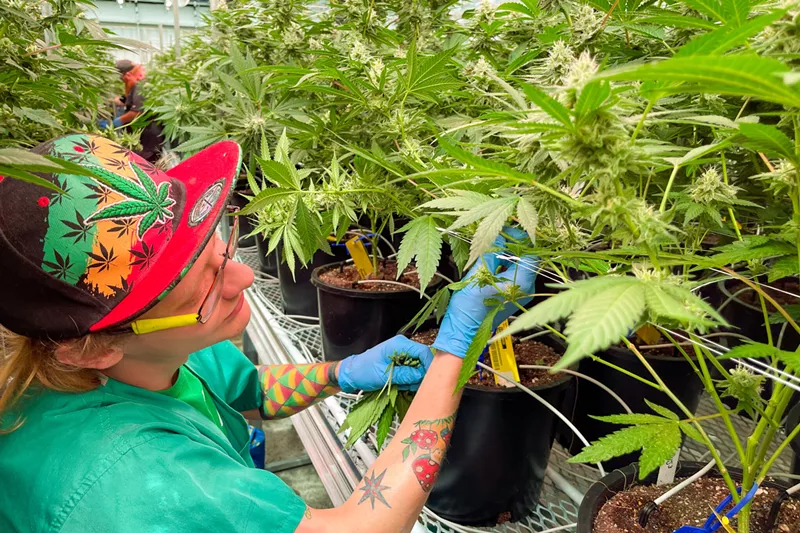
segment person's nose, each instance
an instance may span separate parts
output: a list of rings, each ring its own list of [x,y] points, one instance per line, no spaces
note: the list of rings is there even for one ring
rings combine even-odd
[[[232,299],[237,298],[240,294],[254,283],[254,272],[250,267],[242,263],[235,261],[228,261],[225,267],[225,275],[222,296],[225,299]]]

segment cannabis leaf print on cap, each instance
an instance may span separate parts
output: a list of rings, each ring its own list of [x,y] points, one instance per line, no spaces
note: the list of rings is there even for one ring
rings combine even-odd
[[[87,224],[103,220],[139,219],[137,234],[138,238],[142,239],[147,231],[157,222],[163,222],[174,217],[170,208],[175,204],[175,200],[169,197],[170,184],[165,182],[156,187],[154,180],[134,163],[129,164],[140,180],[138,184],[104,168],[93,166],[86,166],[101,178],[105,185],[125,197],[127,199],[102,208],[85,219]]]

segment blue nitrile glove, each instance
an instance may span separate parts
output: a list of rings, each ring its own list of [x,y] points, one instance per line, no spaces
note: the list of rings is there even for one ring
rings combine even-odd
[[[478,287],[477,283],[472,283],[453,293],[446,313],[443,319],[436,339],[432,346],[436,349],[464,358],[481,323],[491,309],[484,301],[498,296],[498,290],[493,286]],[[495,275],[503,281],[497,284],[502,290],[516,283],[524,294],[533,294],[537,268],[537,257],[530,255],[524,256],[517,260],[501,259],[497,255],[504,255],[501,250],[484,254],[471,268],[464,279],[468,279],[485,265],[491,272],[496,273],[499,267],[507,269]],[[517,306],[509,302],[494,318],[493,329],[519,310]],[[517,241],[527,237],[523,231],[513,228],[505,228],[504,232]],[[501,235],[494,243],[497,248],[506,249],[506,239]],[[521,306],[529,302],[530,298],[517,300]]]
[[[102,119],[97,123],[101,129],[106,129],[112,126],[115,128],[120,128],[123,124],[120,117],[115,117],[111,123],[106,119]]]
[[[403,353],[420,360],[421,367],[395,366],[392,372],[392,383],[398,385],[401,390],[417,390],[424,376],[432,361],[433,355],[431,350],[428,346],[412,341],[400,334],[360,354],[351,356],[341,361],[338,372],[338,383],[343,392],[353,393],[359,390],[368,391],[379,390],[383,388],[389,377],[388,369],[391,362],[390,356]]]

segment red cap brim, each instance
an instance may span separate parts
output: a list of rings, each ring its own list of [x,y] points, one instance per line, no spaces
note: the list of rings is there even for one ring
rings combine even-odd
[[[145,312],[159,301],[168,289],[172,288],[188,271],[213,235],[219,221],[225,212],[225,208],[238,175],[242,159],[241,149],[237,143],[232,141],[222,141],[205,149],[165,173],[185,186],[185,206],[171,239],[152,268],[144,278],[139,280],[133,290],[102,319],[91,327],[90,331],[98,331],[126,324]]]

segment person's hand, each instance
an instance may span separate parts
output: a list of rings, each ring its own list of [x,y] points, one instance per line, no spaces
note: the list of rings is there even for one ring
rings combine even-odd
[[[98,126],[102,129],[107,129],[111,127],[118,128],[122,126],[123,124],[120,117],[117,117],[110,122],[106,119],[102,119],[98,121]]]
[[[501,280],[493,285],[481,286],[473,280],[469,285],[453,293],[436,339],[432,346],[436,349],[464,358],[469,347],[481,323],[494,306],[486,305],[486,300],[502,298],[497,288],[504,291],[516,284],[522,294],[533,294],[537,268],[537,257],[530,255],[524,256],[517,260],[511,260],[498,257],[506,254],[495,251],[484,254],[471,268],[464,279],[468,280],[481,269],[485,268]],[[507,302],[493,320],[493,329],[514,314],[519,308],[511,302]],[[528,236],[522,231],[506,227],[503,231],[515,240],[523,239]],[[496,247],[506,249],[506,240],[501,235],[494,243]],[[516,300],[520,305],[524,305],[532,299],[529,297]],[[499,273],[498,269],[506,269]]]
[[[395,365],[391,373],[392,383],[399,386],[400,390],[417,390],[433,358],[431,350],[428,346],[412,341],[400,334],[360,354],[351,356],[340,362],[338,370],[338,386],[345,392],[352,393],[358,390],[371,391],[382,389],[389,378],[389,368],[391,361],[390,356],[404,354],[421,362],[418,367]]]

